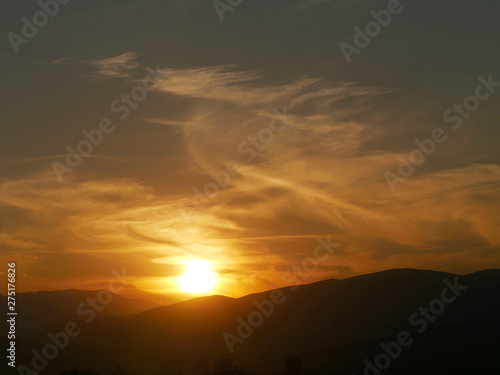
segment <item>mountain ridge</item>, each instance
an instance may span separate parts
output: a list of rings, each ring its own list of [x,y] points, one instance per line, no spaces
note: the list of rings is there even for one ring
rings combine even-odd
[[[462,328],[466,330],[468,336],[457,350],[466,350],[477,343],[480,337],[485,337],[484,344],[493,345],[490,336],[500,329],[500,270],[486,270],[466,275],[458,275],[436,271],[408,269],[396,269],[340,280],[330,279],[302,285],[297,288],[287,287],[235,298],[220,296],[201,297],[124,316],[99,316],[90,324],[79,321],[82,331],[69,351],[61,352],[62,363],[79,363],[79,358],[86,358],[85,366],[100,368],[110,371],[114,365],[132,369],[139,374],[156,374],[162,361],[176,358],[191,364],[195,361],[230,357],[242,368],[257,368],[260,372],[276,369],[287,356],[312,357],[306,353],[321,353],[332,348],[344,348],[330,359],[312,360],[308,366],[323,365],[318,371],[336,368],[339,357],[356,367],[364,360],[359,356],[376,354],[377,343],[397,336],[400,331],[413,332],[419,344],[415,344],[416,352],[427,352],[429,336],[445,345],[456,345],[439,336],[439,332],[448,332],[451,337],[459,336]],[[408,318],[422,307],[427,307],[436,299],[442,298],[442,290],[454,284],[467,286],[453,303],[447,304],[443,313],[430,323],[428,333],[418,334]],[[250,322],[250,314],[263,314],[262,323],[249,328],[252,332],[245,338],[238,333],[239,327]],[[265,315],[259,307],[267,303],[268,313],[272,293],[279,289],[286,298],[281,304],[274,304],[271,313]],[[62,326],[56,325],[24,338],[44,343],[48,333],[62,330]],[[231,348],[223,336],[227,334],[240,338]],[[474,327],[481,327],[482,336],[475,333]],[[62,370],[55,365],[54,371]],[[491,327],[491,333],[484,325]]]

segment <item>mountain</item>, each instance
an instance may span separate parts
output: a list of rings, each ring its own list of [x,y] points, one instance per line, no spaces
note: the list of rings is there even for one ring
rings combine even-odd
[[[365,359],[373,362],[377,355],[383,352],[380,345],[396,341],[401,331],[407,332],[412,344],[402,348],[402,353],[384,373],[411,373],[470,374],[474,368],[483,373],[492,366],[497,366],[500,350],[500,270],[489,270],[462,276],[439,272],[408,269],[397,269],[340,280],[326,280],[311,284],[254,294],[237,299],[220,296],[203,297],[126,316],[101,316],[89,323],[78,321],[82,331],[47,369],[53,373],[76,364],[83,368],[95,367],[109,372],[118,365],[135,374],[158,374],[161,361],[179,358],[185,362],[188,375],[194,361],[232,358],[240,367],[256,369],[260,373],[282,373],[284,360],[291,355],[302,359],[306,369],[320,373],[330,372],[363,373]],[[231,354],[223,338],[223,334],[237,336],[237,327],[251,318],[256,328],[247,326],[246,336],[238,339]],[[39,342],[39,349],[48,342],[47,329],[23,339]],[[267,306],[266,317],[258,312],[257,304]],[[430,318],[424,318],[419,308],[427,308]],[[50,328],[53,333],[64,328],[57,325]],[[273,298],[281,304],[268,303]],[[24,360],[29,364],[30,355]]]
[[[77,308],[81,303],[85,303],[89,297],[95,299],[99,291],[81,290],[69,289],[69,290],[32,292],[16,294],[16,304],[18,309],[18,313],[16,329],[18,334],[27,334],[31,332],[35,332],[47,327],[70,320],[77,320],[82,318],[77,313]],[[159,305],[141,298],[129,298],[109,292],[112,296],[111,302],[105,308],[100,315],[129,315],[153,308]],[[0,300],[3,306],[7,305],[5,296],[0,296]],[[5,332],[6,322],[2,320],[2,336]]]

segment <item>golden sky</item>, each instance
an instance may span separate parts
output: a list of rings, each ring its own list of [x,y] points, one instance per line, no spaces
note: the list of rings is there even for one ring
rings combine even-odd
[[[314,254],[318,238],[330,238],[341,246],[308,275],[306,283],[328,278],[344,278],[368,272],[407,267],[466,273],[500,266],[499,207],[500,169],[498,147],[498,91],[455,132],[442,118],[443,112],[475,91],[478,75],[500,77],[500,72],[490,69],[499,58],[484,51],[483,68],[470,65],[460,46],[448,46],[467,70],[449,68],[452,61],[429,46],[435,68],[413,60],[431,58],[405,50],[391,52],[399,43],[396,32],[408,32],[424,41],[430,31],[408,29],[399,23],[370,50],[365,50],[350,67],[337,50],[335,34],[296,39],[302,52],[293,56],[288,43],[281,55],[272,42],[266,43],[264,30],[248,35],[248,25],[228,22],[228,30],[217,30],[212,42],[192,39],[191,31],[177,42],[172,33],[178,24],[173,19],[167,23],[171,33],[157,33],[159,41],[127,39],[115,46],[68,47],[60,36],[56,38],[58,48],[42,49],[48,35],[32,40],[23,54],[3,58],[4,68],[14,71],[5,83],[11,94],[4,118],[0,167],[0,228],[5,228],[0,244],[2,262],[17,261],[20,291],[103,288],[112,277],[111,271],[125,269],[131,283],[125,294],[159,293],[175,300],[187,297],[177,286],[177,278],[183,274],[186,262],[205,260],[219,276],[214,293],[235,296],[284,286],[283,275]],[[416,149],[414,140],[428,138],[436,126],[447,130],[449,139],[392,192],[383,174],[387,171],[396,172],[400,159]],[[97,128],[102,118],[111,118],[116,128],[60,182],[53,170],[53,162],[64,163],[67,145],[74,148],[84,137],[81,130]],[[141,84],[147,66],[160,68],[162,80],[123,121],[111,108],[111,103]],[[215,183],[211,173],[229,177],[229,181],[202,202],[196,195]],[[252,56],[224,33],[239,31]],[[320,26],[327,22],[311,10],[293,9],[292,14],[304,12],[307,21],[318,17]],[[212,32],[219,26],[217,16],[202,18]],[[153,44],[161,42],[167,47],[161,54]],[[310,2],[314,10],[329,2]],[[67,27],[62,17],[52,27]],[[350,38],[348,23],[341,35]],[[393,69],[383,64],[384,58],[393,63]],[[260,135],[265,142],[250,144]],[[384,53],[382,61],[374,62],[374,57]],[[258,20],[256,10],[246,15]],[[229,47],[238,48],[239,60]],[[75,9],[67,16],[76,19]],[[286,14],[279,13],[288,26]]]

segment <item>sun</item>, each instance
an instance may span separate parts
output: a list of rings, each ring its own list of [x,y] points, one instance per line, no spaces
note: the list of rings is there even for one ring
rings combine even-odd
[[[197,260],[193,261],[184,262],[185,266],[185,273],[178,278],[178,282],[179,288],[185,292],[196,294],[205,294],[212,291],[217,283],[218,275],[217,273],[212,271],[210,262],[201,260]]]

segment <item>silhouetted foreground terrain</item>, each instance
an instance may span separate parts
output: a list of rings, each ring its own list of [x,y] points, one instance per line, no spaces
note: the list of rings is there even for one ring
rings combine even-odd
[[[22,293],[17,294],[16,298],[18,306],[22,308],[22,314],[18,315],[17,333],[23,334],[37,331],[55,324],[78,318],[77,307],[88,298],[96,298],[96,291],[80,290],[62,290],[49,292],[45,291],[38,292]],[[159,306],[152,302],[139,298],[130,299],[120,295],[113,294],[113,300],[99,315],[130,315]],[[1,306],[5,306],[6,296],[0,296]],[[2,332],[5,332],[6,322],[2,320]]]
[[[98,316],[88,324],[83,320],[77,321],[82,330],[42,373],[55,374],[73,367],[99,369],[101,374],[109,373],[118,366],[127,369],[129,374],[159,374],[162,361],[174,359],[184,361],[186,375],[190,375],[195,361],[211,361],[220,358],[231,358],[238,367],[256,370],[257,374],[282,374],[285,359],[291,356],[301,358],[304,372],[331,374],[364,374],[367,361],[373,364],[380,353],[386,353],[380,345],[384,344],[393,355],[385,370],[371,369],[366,373],[405,374],[496,374],[500,368],[500,270],[488,270],[464,276],[458,276],[439,272],[401,269],[360,276],[344,280],[328,280],[298,287],[281,289],[282,293],[269,291],[236,299],[220,296],[205,297],[124,316]],[[72,315],[66,319],[58,314],[59,323],[39,331],[26,334],[18,340],[18,364],[30,364],[32,347],[40,350],[49,340],[46,333],[63,331],[66,322],[76,318]],[[391,342],[397,342],[402,332],[404,346],[391,346]],[[227,346],[223,334],[236,340]],[[263,302],[275,299],[279,294],[279,304]],[[52,306],[55,312],[62,311],[58,306]],[[248,323],[250,313],[254,327]],[[378,364],[386,365],[380,356]]]

